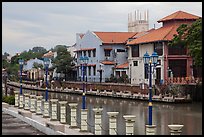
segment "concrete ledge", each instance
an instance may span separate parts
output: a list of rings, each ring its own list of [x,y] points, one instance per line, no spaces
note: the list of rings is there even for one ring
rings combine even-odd
[[[21,116],[32,118],[32,113],[28,111],[22,110],[18,110],[18,114],[23,115]]]
[[[9,106],[10,105],[4,102],[2,102],[2,108],[7,108],[7,110]]]
[[[48,121],[47,123],[46,121],[46,127],[48,127],[54,130],[54,131],[58,131],[65,132],[65,128],[64,124],[59,123],[59,121],[54,121],[56,122],[52,121]]]

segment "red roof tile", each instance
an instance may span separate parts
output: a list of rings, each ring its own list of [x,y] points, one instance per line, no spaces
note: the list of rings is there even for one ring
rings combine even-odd
[[[156,22],[159,22],[157,23],[166,21],[171,20],[182,20],[180,19],[190,20],[194,19],[195,20],[201,17],[182,11],[178,11],[174,13],[167,16],[163,18]]]
[[[51,51],[49,51],[49,52],[43,55],[43,57],[53,57],[54,55],[55,54]]]
[[[85,34],[80,34],[81,35],[79,35],[81,39]]]
[[[167,26],[159,28],[160,29],[153,30],[145,35],[142,36],[138,38],[127,43],[127,45],[139,44],[144,43],[153,42],[155,41],[172,40],[174,34],[178,34],[177,33],[176,29],[180,26],[178,25],[173,25],[171,26]]]
[[[101,63],[105,65],[114,65],[116,63],[112,61],[102,61]]]
[[[96,66],[96,64],[87,64],[87,66]]]
[[[137,32],[94,32],[102,41],[104,44],[111,44],[122,43],[126,43],[128,39],[133,37],[133,36],[137,34]]]
[[[115,67],[118,69],[128,68],[129,67],[129,63],[127,61],[126,63],[118,65]]]

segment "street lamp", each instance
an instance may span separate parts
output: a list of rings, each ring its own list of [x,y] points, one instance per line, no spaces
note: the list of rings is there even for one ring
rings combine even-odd
[[[20,95],[22,95],[22,72],[24,61],[23,59],[19,59],[20,71]]]
[[[149,54],[146,52],[143,57],[144,61],[144,64],[147,64],[145,65],[149,64],[149,105],[148,103],[149,109],[149,125],[152,125],[152,63],[154,68],[155,67],[157,63],[158,58],[158,54],[155,52],[154,51],[150,57]]]
[[[82,78],[83,83],[83,87],[82,102],[82,109],[85,109],[85,74],[87,66],[89,59],[87,56],[81,56],[80,59],[82,67],[82,74],[83,80]],[[87,78],[87,75],[86,76]]]
[[[46,73],[46,79],[45,77],[46,83],[46,88],[45,101],[49,100],[48,99],[48,83],[47,79],[48,71],[49,63],[49,59],[48,58],[44,58],[44,65]]]

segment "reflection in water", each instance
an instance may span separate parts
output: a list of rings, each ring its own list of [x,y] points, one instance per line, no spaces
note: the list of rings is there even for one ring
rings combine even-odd
[[[125,121],[123,117],[125,115],[135,115],[134,134],[137,135],[145,135],[145,125],[148,124],[148,102],[144,101],[140,101],[124,99],[119,99],[108,97],[108,98],[92,96],[86,96],[86,107],[88,110],[88,120],[87,118],[89,124],[88,129],[90,132],[94,133],[94,113],[92,109],[98,107],[103,108],[102,115],[102,134],[109,134],[109,120],[107,112],[114,112],[116,111],[120,113],[117,116],[117,133],[120,135],[125,135]],[[184,126],[182,130],[183,135],[202,135],[202,103],[182,104],[173,104],[159,103],[153,102],[153,124],[157,125],[157,129],[156,135],[170,135],[169,131],[168,124],[183,124]],[[78,103],[77,110],[77,124],[79,128],[80,126],[81,116],[82,96],[73,94],[57,93],[49,93],[49,98],[56,98],[60,101],[68,101],[68,103]],[[67,103],[67,113],[69,116],[67,116],[67,123],[70,125],[70,108]],[[42,91],[41,94],[44,98],[44,94]],[[59,106],[58,111],[59,113]]]

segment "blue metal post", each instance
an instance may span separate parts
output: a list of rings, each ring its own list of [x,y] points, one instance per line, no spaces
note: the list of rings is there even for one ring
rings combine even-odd
[[[83,76],[83,89],[82,102],[82,109],[85,109],[85,71],[84,64],[82,64],[82,68]]]
[[[20,95],[22,95],[22,66],[24,66],[20,64]]]
[[[149,109],[149,125],[152,125],[152,68],[151,64],[152,65],[150,60],[149,66],[150,64],[149,70],[150,68],[149,73],[149,105],[148,103]]]
[[[47,79],[48,71],[48,66],[44,67],[46,68],[46,88],[45,101],[48,101],[48,83]]]

